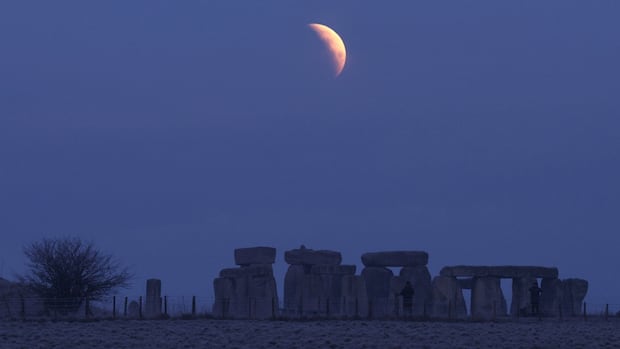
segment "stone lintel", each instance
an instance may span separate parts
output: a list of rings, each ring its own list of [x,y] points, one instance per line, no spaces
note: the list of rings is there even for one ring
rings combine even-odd
[[[486,277],[509,278],[522,278],[526,277],[543,278],[557,278],[559,274],[558,269],[554,267],[526,266],[469,266],[462,265],[456,266],[445,267],[441,269],[440,274],[442,276],[465,277]]]

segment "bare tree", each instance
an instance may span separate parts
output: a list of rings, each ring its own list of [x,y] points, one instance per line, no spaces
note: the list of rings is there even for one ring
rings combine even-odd
[[[64,314],[77,311],[85,299],[98,300],[107,295],[117,288],[127,287],[131,276],[127,268],[123,267],[109,255],[103,253],[95,247],[92,242],[85,243],[78,238],[58,238],[54,239],[44,239],[39,242],[34,242],[24,248],[24,252],[29,261],[28,266],[28,272],[19,279],[43,299],[48,309]]]

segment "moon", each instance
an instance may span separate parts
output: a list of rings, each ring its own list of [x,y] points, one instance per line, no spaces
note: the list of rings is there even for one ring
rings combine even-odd
[[[327,47],[331,54],[335,77],[339,76],[344,68],[346,61],[346,49],[343,41],[339,35],[332,29],[326,25],[315,23],[307,24],[319,37]]]

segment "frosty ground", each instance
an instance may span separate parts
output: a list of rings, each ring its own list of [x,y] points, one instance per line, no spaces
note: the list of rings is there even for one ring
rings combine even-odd
[[[576,320],[527,319],[486,323],[466,322],[367,321],[362,320],[350,321],[329,320],[323,321],[268,321],[195,319],[189,320],[176,319],[143,321],[137,320],[61,321],[0,321],[0,349],[23,348],[264,348],[620,348],[620,320],[615,318],[608,321],[593,319],[588,321]]]

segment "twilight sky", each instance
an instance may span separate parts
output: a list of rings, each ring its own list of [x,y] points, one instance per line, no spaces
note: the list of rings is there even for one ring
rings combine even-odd
[[[591,281],[587,301],[594,303],[619,303],[620,281],[617,266],[620,237],[620,2],[616,1],[263,1],[52,1],[7,0],[0,3],[0,276],[10,278],[24,269],[23,245],[39,238],[72,235],[91,240],[132,267],[136,275],[134,288],[124,293],[139,294],[147,277],[161,277],[165,295],[213,295],[212,281],[221,267],[233,267],[233,248],[260,245],[277,247],[277,280],[281,288],[285,269],[283,251],[300,246],[342,251],[344,263],[361,265],[360,254],[369,251],[397,249],[427,250],[430,255],[429,269],[434,276],[447,264],[508,264],[558,266],[561,277],[581,277]],[[347,47],[348,61],[341,76],[334,80],[321,43],[306,25],[311,22],[325,23],[340,33]]]

